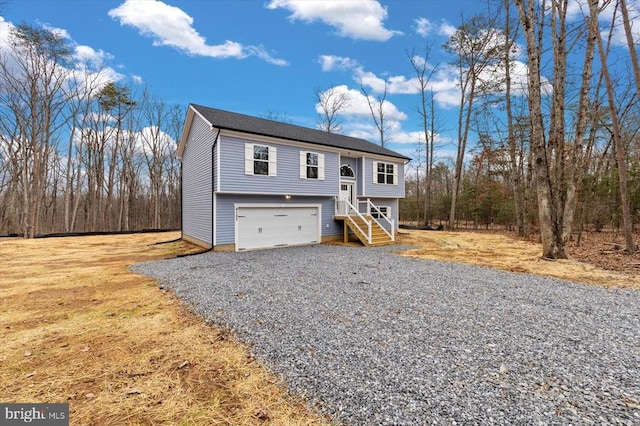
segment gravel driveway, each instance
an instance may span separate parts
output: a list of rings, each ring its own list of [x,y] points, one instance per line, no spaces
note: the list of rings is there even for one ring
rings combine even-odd
[[[250,344],[261,362],[283,377],[291,390],[308,398],[311,405],[346,425],[506,424],[640,424],[640,291],[612,290],[523,274],[507,273],[486,268],[409,258],[391,253],[396,247],[368,248],[318,245],[239,253],[212,253],[137,265],[132,270],[155,277],[211,322],[230,325],[242,341]]]

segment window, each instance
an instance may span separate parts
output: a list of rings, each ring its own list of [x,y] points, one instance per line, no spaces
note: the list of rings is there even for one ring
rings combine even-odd
[[[395,185],[397,184],[397,170],[396,165],[392,163],[378,162],[374,162],[374,183],[382,184]]]
[[[300,154],[300,178],[305,179],[324,180],[324,154],[317,153],[313,152],[301,151]]]
[[[269,148],[265,146],[257,145],[253,145],[253,175],[269,175]]]
[[[318,179],[318,153],[312,153],[308,152],[306,155],[306,177],[309,179]]]
[[[342,165],[340,169],[340,176],[343,177],[349,177],[354,178],[355,176],[353,169],[348,165]]]
[[[379,219],[385,217],[389,218],[389,207],[385,206],[377,206],[377,210],[372,208],[371,212],[371,216],[374,218]]]
[[[276,176],[277,172],[276,153],[276,148],[264,145],[246,143],[245,146],[245,174],[250,175]]]

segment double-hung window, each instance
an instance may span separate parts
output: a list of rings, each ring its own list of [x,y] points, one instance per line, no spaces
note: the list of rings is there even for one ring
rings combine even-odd
[[[324,180],[324,154],[317,153],[313,152],[301,151],[300,154],[300,178],[307,179]]]
[[[253,175],[269,175],[269,148],[265,146],[259,145],[253,145]]]
[[[374,162],[374,167],[373,182],[379,184],[397,185],[397,168],[396,164],[383,162]]]
[[[306,177],[309,179],[318,179],[318,154],[316,153],[306,152]]]
[[[264,145],[247,143],[245,145],[245,174],[250,175],[276,176],[277,172],[276,153],[276,148]]]

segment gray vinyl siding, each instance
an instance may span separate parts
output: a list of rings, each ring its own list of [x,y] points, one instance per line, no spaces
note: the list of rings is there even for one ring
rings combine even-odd
[[[363,167],[364,158],[360,157],[356,159],[357,172],[356,176],[357,182],[356,186],[357,188],[357,197],[363,196],[364,192],[364,181],[362,177],[364,172]]]
[[[393,197],[404,198],[405,194],[404,175],[404,164],[405,163],[387,160],[375,160],[371,158],[365,158],[365,169],[363,174],[364,178],[363,181],[365,193],[365,197]],[[373,165],[374,161],[381,161],[395,164],[397,169],[397,185],[381,184],[373,183]]]
[[[371,202],[375,205],[381,207],[385,206],[389,208],[391,213],[391,219],[393,219],[395,228],[398,229],[398,209],[399,205],[398,204],[398,200],[393,198],[370,198]],[[384,227],[388,229],[388,223],[383,219],[379,221]]]
[[[334,197],[293,197],[288,200],[281,196],[251,195],[225,194],[219,194],[216,198],[216,217],[217,221],[216,234],[216,245],[235,244],[235,214],[234,205],[237,203],[245,204],[249,203],[278,204],[285,206],[299,204],[322,204],[321,232],[322,236],[337,235],[341,235],[343,231],[341,223],[333,220],[333,216],[335,213],[335,201]]]
[[[183,196],[182,200],[183,218],[182,228],[183,234],[211,244],[212,240],[212,158],[211,150],[216,133],[203,120],[196,116],[190,129],[182,160],[182,180]]]
[[[231,137],[222,135],[219,141],[220,149],[220,174],[219,191],[223,193],[227,192],[248,193],[263,193],[272,194],[276,193],[296,195],[337,195],[339,188],[339,154],[312,148],[304,148],[274,143],[260,142],[242,138]],[[277,151],[277,176],[245,175],[245,143],[251,143],[268,146],[275,147]],[[316,152],[324,155],[324,180],[304,179],[300,177],[300,151]]]

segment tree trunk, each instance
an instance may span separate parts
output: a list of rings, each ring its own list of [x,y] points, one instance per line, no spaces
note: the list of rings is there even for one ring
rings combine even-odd
[[[551,259],[566,258],[564,247],[558,237],[558,231],[553,221],[552,190],[547,158],[541,102],[542,96],[540,73],[540,65],[541,53],[539,43],[541,39],[539,33],[536,41],[536,21],[535,0],[529,0],[526,5],[524,0],[514,0],[518,10],[526,41],[529,70],[528,78],[530,119],[531,123],[531,147],[534,159],[536,192],[538,201],[538,209],[540,233],[543,250],[542,257]]]
[[[584,175],[584,160],[585,156],[583,148],[583,140],[586,134],[587,118],[589,107],[589,94],[591,87],[590,83],[593,73],[593,64],[595,45],[599,29],[598,24],[597,4],[599,0],[590,0],[595,6],[590,8],[590,13],[584,62],[582,76],[581,90],[579,99],[576,124],[575,139],[573,147],[570,167],[568,168],[566,198],[562,219],[562,240],[563,244],[567,244],[572,234],[578,200],[578,191]]]
[[[508,148],[511,172],[510,174],[514,197],[514,205],[516,216],[516,222],[517,236],[524,237],[526,233],[524,223],[524,206],[523,191],[521,191],[521,177],[518,167],[518,154],[513,122],[513,116],[511,100],[511,61],[510,54],[513,43],[508,41],[509,44],[505,50],[504,66],[505,72],[505,108],[507,116],[507,132]],[[505,16],[505,35],[511,40],[510,15],[510,0],[504,0]]]
[[[633,71],[637,94],[637,95],[640,100],[640,65],[638,61],[638,56],[636,50],[636,46],[634,42],[629,19],[628,12],[626,5],[626,0],[618,0],[621,11],[625,33]]]
[[[599,31],[596,32],[599,56],[606,89],[612,123],[612,134],[618,171],[619,186],[623,216],[623,222],[626,250],[628,254],[634,254],[635,250],[635,246],[633,240],[633,225],[628,193],[628,181],[625,148],[622,140],[621,131],[612,80],[609,71],[607,62],[608,50],[613,31],[615,19],[615,13],[614,13],[606,52],[603,43],[602,37]],[[597,8],[597,1],[593,0],[590,4],[591,9]]]

